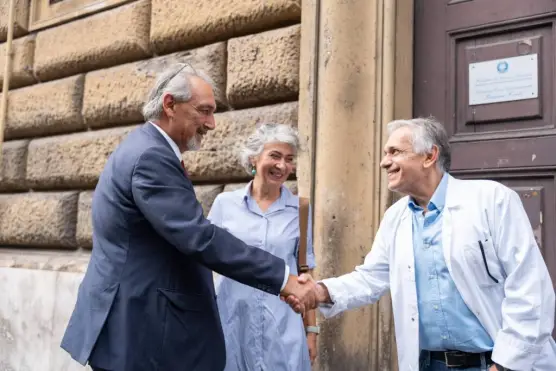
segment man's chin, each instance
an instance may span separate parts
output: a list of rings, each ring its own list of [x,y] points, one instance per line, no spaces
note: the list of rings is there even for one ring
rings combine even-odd
[[[188,142],[187,147],[187,151],[197,151],[200,149],[201,145],[201,140],[196,138],[193,138]]]
[[[398,190],[399,188],[399,184],[396,182],[389,182],[387,186],[388,189],[393,192],[399,192]]]

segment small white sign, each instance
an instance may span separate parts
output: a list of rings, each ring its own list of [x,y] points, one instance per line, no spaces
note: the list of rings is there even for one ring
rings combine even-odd
[[[531,99],[538,97],[538,67],[537,54],[532,54],[521,56],[508,58],[475,63],[469,64],[469,105],[477,105]]]

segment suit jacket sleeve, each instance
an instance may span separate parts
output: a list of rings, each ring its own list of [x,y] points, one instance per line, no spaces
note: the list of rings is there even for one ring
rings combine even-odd
[[[135,164],[132,179],[132,193],[137,206],[156,231],[181,252],[216,272],[252,287],[277,295],[283,283],[285,272],[285,261],[261,249],[249,246],[228,232],[212,224],[204,217],[202,208],[197,200],[191,183],[186,177],[178,161],[166,154],[162,148],[153,147],[145,150]]]

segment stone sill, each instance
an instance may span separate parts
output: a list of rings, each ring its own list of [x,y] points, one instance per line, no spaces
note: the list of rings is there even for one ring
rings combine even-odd
[[[43,251],[9,248],[0,248],[0,268],[15,268],[41,270],[56,271],[78,273],[85,273],[91,253],[86,250],[78,250],[73,252],[55,251]]]

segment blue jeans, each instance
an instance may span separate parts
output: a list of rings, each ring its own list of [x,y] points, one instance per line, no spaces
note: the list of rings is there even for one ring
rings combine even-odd
[[[436,360],[430,358],[430,354],[426,351],[422,351],[420,357],[419,370],[422,371],[487,371],[491,364],[487,364],[484,355],[481,355],[481,367],[459,368],[448,368],[444,362]]]

